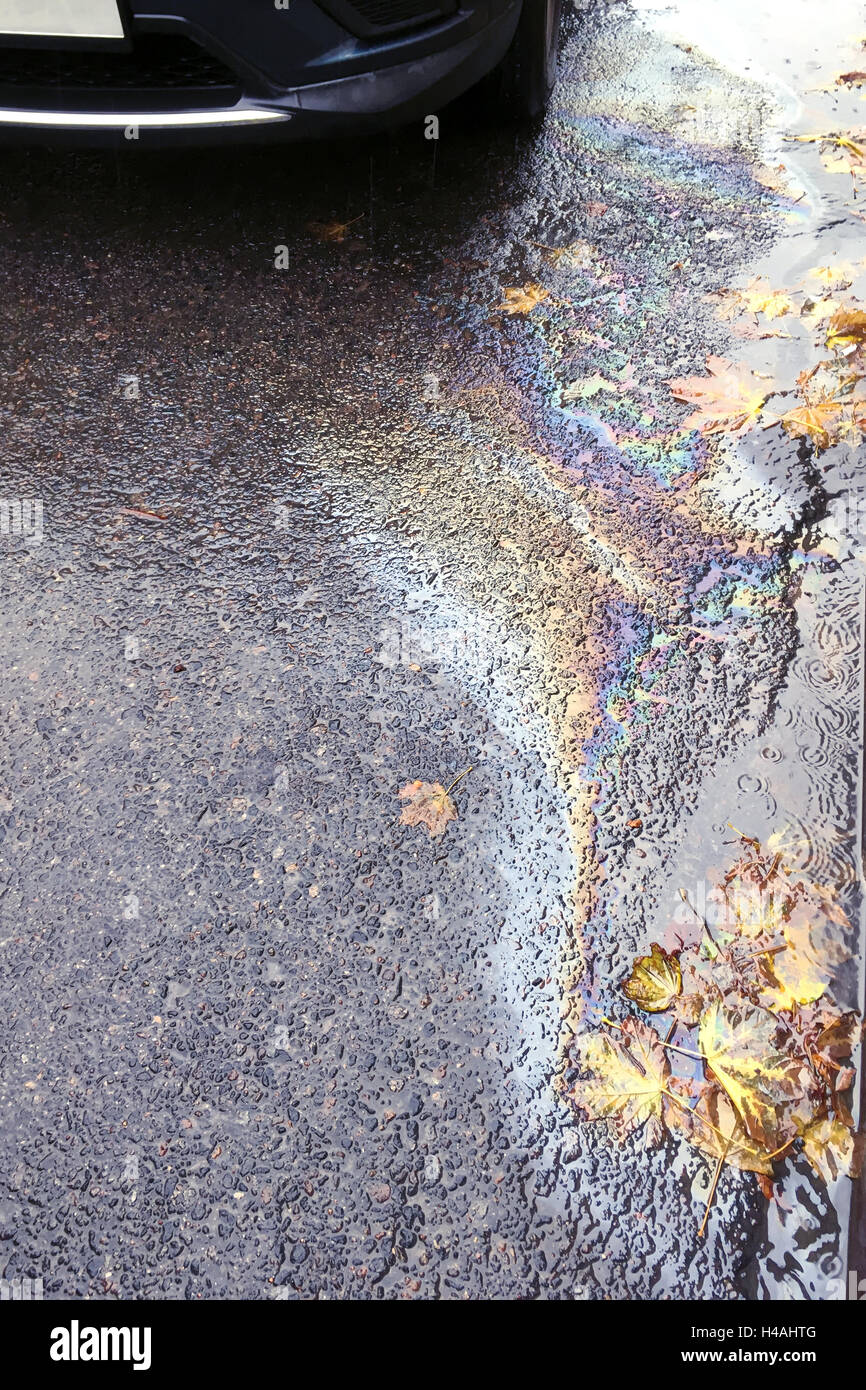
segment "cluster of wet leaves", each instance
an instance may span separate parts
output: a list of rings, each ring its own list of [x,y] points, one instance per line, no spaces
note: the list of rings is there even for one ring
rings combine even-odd
[[[717,1162],[710,1200],[723,1164],[755,1173],[768,1197],[777,1163],[800,1150],[826,1184],[858,1172],[861,1148],[849,1105],[855,1075],[850,1058],[862,1031],[858,1016],[835,1003],[831,987],[849,953],[843,942],[851,924],[827,890],[790,871],[779,852],[743,835],[738,857],[723,875],[712,897],[721,922],[712,926],[696,913],[697,940],[672,952],[653,942],[649,955],[638,957],[620,989],[643,1014],[668,1016],[669,1025],[664,1036],[636,1013],[578,1039],[576,1059],[582,1072],[573,1099],[590,1120],[609,1120],[618,1139],[644,1127],[647,1147],[659,1146],[667,1135],[678,1136]]]
[[[815,267],[793,288],[774,288],[766,280],[754,278],[742,290],[721,289],[714,296],[720,316],[731,321],[732,331],[742,338],[789,337],[776,321],[795,315],[815,334],[818,359],[792,383],[777,383],[766,375],[718,357],[707,358],[708,375],[670,380],[673,396],[696,407],[684,424],[706,435],[722,433],[737,437],[754,428],[782,427],[791,437],[808,439],[817,454],[839,442],[856,447],[866,433],[866,306],[847,293],[864,263]],[[857,130],[820,132],[786,137],[795,142],[817,145],[828,172],[846,174],[851,180],[851,196],[853,201],[866,180],[866,127]],[[864,86],[866,75],[858,68],[838,74],[836,86],[846,88]],[[799,403],[779,412],[766,409],[769,400],[793,395],[799,398]]]
[[[698,429],[705,435],[724,434],[736,438],[755,428],[781,427],[792,437],[809,439],[817,452],[844,441],[855,447],[866,433],[866,307],[838,293],[850,286],[859,268],[850,266],[813,267],[798,287],[777,290],[764,280],[754,279],[742,290],[721,289],[714,296],[722,316],[731,320],[734,331],[749,337],[786,336],[778,329],[765,326],[794,313],[820,337],[820,359],[810,368],[800,373],[793,385],[781,385],[767,375],[713,355],[707,358],[708,375],[670,380],[669,384],[674,397],[695,407],[683,425]],[[769,400],[795,394],[800,403],[780,412],[766,409]]]

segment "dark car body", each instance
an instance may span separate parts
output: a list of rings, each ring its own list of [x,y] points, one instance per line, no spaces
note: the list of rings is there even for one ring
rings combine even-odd
[[[502,60],[515,35],[524,0],[287,0],[131,0],[0,0],[0,140],[167,143],[235,139],[303,138],[361,132],[428,116],[471,87]],[[81,34],[9,33],[35,23],[25,17],[65,4]]]

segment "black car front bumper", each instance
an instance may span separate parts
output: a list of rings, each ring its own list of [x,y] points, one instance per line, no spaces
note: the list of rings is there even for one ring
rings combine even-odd
[[[292,0],[288,9],[277,9],[272,0],[173,0],[171,15],[148,13],[147,0],[133,1],[127,20],[127,44],[98,51],[53,44],[11,46],[0,38],[0,140],[186,144],[241,139],[284,139],[359,133],[426,117],[468,89],[495,66],[508,48],[517,25],[522,0],[479,0],[456,9],[457,0]]]

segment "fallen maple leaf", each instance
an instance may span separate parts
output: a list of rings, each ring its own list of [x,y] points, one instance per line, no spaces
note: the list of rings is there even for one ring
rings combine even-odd
[[[733,1007],[713,1001],[701,1018],[698,1040],[699,1049],[710,1071],[726,1092],[737,1111],[750,1138],[770,1151],[794,1136],[782,1113],[783,1108],[803,1095],[799,1077],[802,1063],[779,1045],[778,1038],[784,1027],[769,1010],[746,1003]]]
[[[640,1008],[650,1013],[667,1011],[682,990],[682,978],[679,960],[676,954],[669,954],[655,941],[650,948],[650,955],[636,958],[631,973],[621,986],[623,993]]]
[[[497,306],[497,310],[509,314],[529,314],[540,303],[549,297],[549,290],[535,283],[531,283],[521,287],[504,288],[504,302]]]
[[[732,322],[731,332],[741,338],[752,340],[765,340],[773,338],[790,338],[791,334],[779,330],[775,330],[760,326],[755,322]]]
[[[806,135],[785,137],[786,139],[803,143],[816,143],[820,145],[823,163],[829,172],[841,172],[850,174],[852,178],[863,177],[866,172],[866,133],[859,128],[848,132],[822,132]]]
[[[699,428],[702,434],[728,433],[737,436],[744,434],[755,421],[765,402],[775,389],[771,383],[759,382],[755,374],[744,364],[735,364],[711,354],[707,359],[708,377],[691,377],[670,380],[668,383],[675,398],[698,407],[684,422],[684,428]]]
[[[656,1120],[656,1131],[662,1126],[663,1103],[671,1070],[664,1048],[656,1031],[635,1017],[628,1017],[622,1025],[620,1038],[604,1033],[589,1034],[580,1039],[578,1050],[581,1065],[589,1074],[588,1078],[577,1083],[574,1094],[577,1103],[591,1119],[611,1118],[621,1139],[650,1119]]]
[[[551,247],[541,243],[535,243],[545,256],[552,264],[557,265],[564,259],[570,262],[578,269],[590,269],[596,266],[598,259],[598,252],[592,244],[583,239],[578,239],[561,247]]]
[[[866,72],[858,71],[852,71],[839,74],[836,78],[836,85],[853,86],[859,86],[866,85]]]
[[[724,1091],[714,1085],[706,1088],[693,1109],[671,1106],[667,1113],[667,1124],[673,1132],[682,1134],[692,1145],[710,1157],[716,1159],[722,1158],[733,1167],[770,1176],[773,1172],[773,1161],[762,1147],[749,1138],[737,1111]]]
[[[811,1123],[802,1132],[803,1149],[806,1157],[820,1177],[829,1185],[841,1175],[857,1178],[861,1164],[861,1146],[856,1135],[840,1120],[828,1117]]]
[[[768,281],[761,277],[751,279],[743,290],[721,290],[714,297],[720,299],[722,316],[728,318],[742,312],[759,313],[772,320],[783,316],[795,310],[795,305],[788,291],[773,289]]]
[[[450,822],[457,820],[457,809],[449,794],[458,781],[473,769],[469,768],[445,788],[438,782],[431,784],[417,779],[408,783],[399,791],[399,797],[409,803],[403,808],[399,823],[412,826],[422,824],[426,826],[431,838],[442,835]]]
[[[807,271],[804,279],[816,281],[828,289],[840,289],[849,287],[856,275],[855,268],[848,263],[840,263],[834,266],[816,266]]]
[[[866,346],[866,310],[853,307],[839,307],[826,326],[826,346],[832,350],[850,354]]]
[[[311,221],[307,225],[307,229],[319,240],[325,242],[341,242],[345,240],[348,228],[367,214],[361,214],[347,222],[334,221],[328,222]]]
[[[840,441],[839,429],[843,416],[843,404],[836,400],[825,400],[814,404],[795,408],[780,417],[780,423],[789,435],[795,438],[810,438],[819,454],[832,444]]]
[[[785,1011],[795,1006],[813,1003],[824,994],[838,966],[848,953],[836,934],[827,932],[823,905],[810,898],[800,898],[792,908],[782,930],[782,948],[759,959],[759,966],[766,982],[761,990],[761,1001],[774,1011]]]

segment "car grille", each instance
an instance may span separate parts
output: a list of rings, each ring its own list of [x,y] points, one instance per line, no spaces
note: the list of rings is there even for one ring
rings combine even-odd
[[[187,103],[191,93],[205,104],[220,103],[239,93],[239,76],[193,42],[179,36],[153,34],[136,38],[131,52],[0,49],[0,90],[14,96],[17,104],[60,97],[64,106],[76,105],[82,97],[91,105],[94,96],[109,100],[112,95],[122,94],[126,100],[132,92],[145,99],[182,93]]]
[[[373,37],[402,31],[438,21],[456,12],[458,8],[458,0],[319,0],[323,7],[332,13],[334,17],[352,32],[362,37]]]

